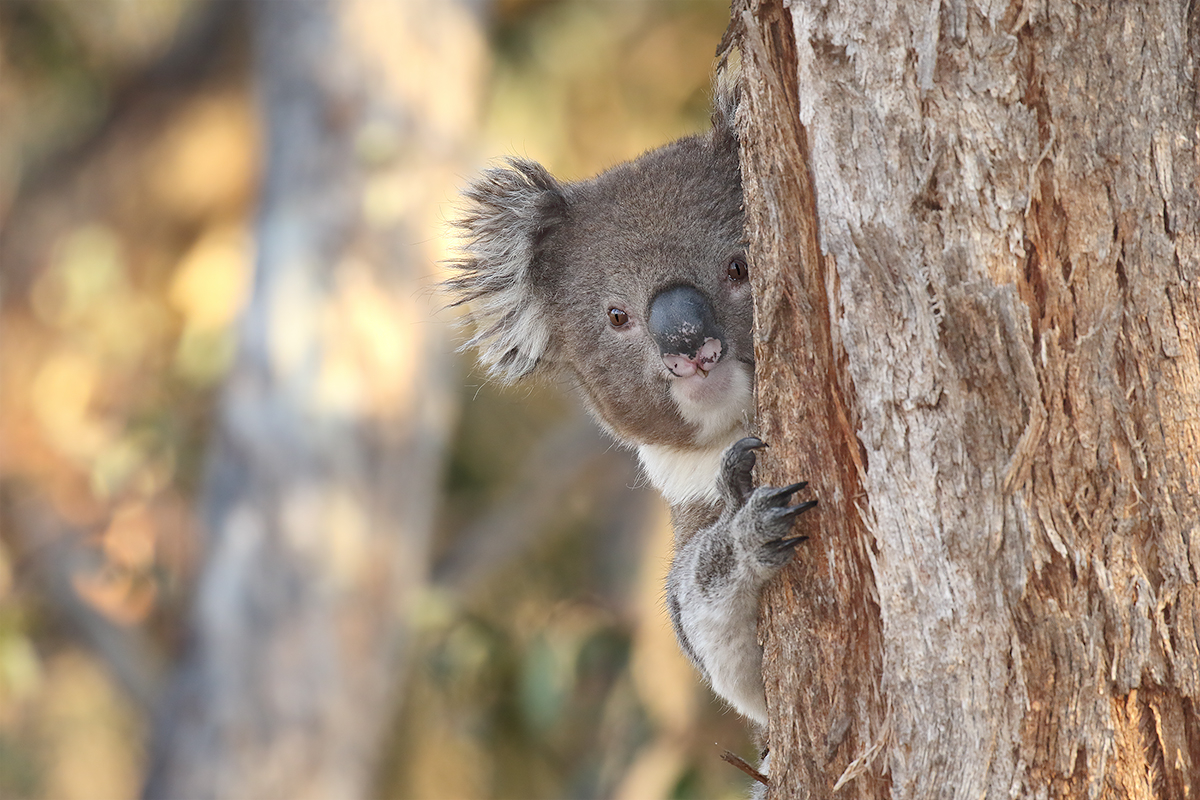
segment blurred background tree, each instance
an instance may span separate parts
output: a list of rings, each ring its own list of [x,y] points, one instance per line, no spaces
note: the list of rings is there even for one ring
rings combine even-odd
[[[341,642],[383,631],[396,639],[381,650],[362,644],[325,655],[380,660],[321,671],[308,661],[261,666],[260,682],[305,680],[316,696],[345,691],[348,677],[387,667],[373,719],[359,718],[370,785],[353,791],[379,797],[713,797],[742,795],[746,779],[719,760],[714,742],[750,755],[740,722],[713,702],[677,651],[660,603],[670,539],[663,509],[624,453],[614,452],[556,387],[497,392],[472,373],[470,353],[437,368],[452,346],[420,353],[451,322],[434,290],[457,187],[492,157],[512,153],[538,159],[563,178],[580,178],[707,124],[711,59],[729,18],[723,0],[507,1],[430,4],[329,3],[342,35],[357,37],[366,71],[330,57],[319,88],[346,101],[325,104],[328,127],[346,131],[340,165],[294,202],[351,209],[363,232],[332,245],[315,315],[290,310],[273,323],[324,342],[322,377],[302,391],[350,423],[309,430],[334,473],[345,466],[328,453],[365,453],[362,432],[423,431],[439,494],[431,540],[416,532],[396,586],[371,587],[364,562],[393,559],[386,515],[407,519],[423,493],[382,441],[351,469],[361,481],[346,503],[322,502],[297,512],[320,534],[309,555],[316,569],[349,565],[346,591],[375,614],[356,631],[335,613],[307,630]],[[259,326],[269,323],[267,245],[272,195],[272,159],[306,159],[303,126],[280,122],[270,52],[287,62],[294,48],[253,4],[219,0],[8,0],[0,6],[0,391],[0,796],[30,798],[135,796],[178,718],[151,725],[180,659],[193,666],[206,641],[246,619],[205,630],[196,598],[235,603],[238,588],[280,577],[271,571],[214,580],[214,555],[230,542],[212,509],[238,493],[261,499],[263,481],[230,480],[229,444],[218,445]],[[391,501],[372,507],[365,531],[357,501],[369,497]],[[284,594],[271,613],[301,612]]]

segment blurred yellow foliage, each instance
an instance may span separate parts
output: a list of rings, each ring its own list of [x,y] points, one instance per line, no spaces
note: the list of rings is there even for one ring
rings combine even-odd
[[[156,542],[156,530],[154,521],[144,502],[124,502],[116,511],[102,537],[102,545],[105,554],[113,563],[132,570],[144,570],[150,568],[154,562]]]
[[[152,614],[172,614],[161,598],[180,588],[194,562],[198,539],[190,514],[213,387],[233,353],[228,330],[241,308],[249,273],[248,210],[258,178],[257,114],[245,83],[245,65],[226,64],[224,78],[179,81],[167,97],[156,93],[166,79],[149,62],[189,29],[178,27],[193,0],[45,0],[0,8],[0,118],[0,230],[5,260],[0,345],[0,513],[27,506],[45,511],[46,529],[14,512],[0,517],[0,798],[132,797],[137,792],[141,738],[131,719],[138,713],[105,672],[75,649],[58,614],[71,612],[52,600],[72,584],[78,598],[117,623],[145,623]],[[80,574],[71,559],[96,566]]]
[[[184,316],[184,326],[175,352],[174,367],[179,374],[197,384],[208,384],[223,374],[232,361],[234,350],[232,326],[247,301],[253,260],[253,241],[243,224],[218,224],[205,231],[178,263],[166,297],[172,307]]]
[[[121,72],[161,52],[183,17],[196,0],[155,0],[151,3],[137,0],[90,0],[84,3],[73,0],[39,0],[56,7],[56,12],[62,16],[64,26],[69,25],[86,51],[89,61],[97,67]]]
[[[173,120],[170,128],[155,148],[148,152],[150,191],[172,212],[191,218],[239,206],[252,192],[258,169],[258,120],[239,93],[201,96]]]
[[[378,75],[367,76],[367,81],[383,81],[397,98],[402,98],[407,107],[405,112],[422,121],[420,127],[431,134],[419,146],[436,161],[446,156],[445,149],[463,141],[463,131],[475,126],[481,89],[478,79],[487,51],[480,29],[466,5],[435,0],[410,0],[397,4],[386,4],[365,0],[348,0],[345,15],[354,37],[370,53],[363,61],[377,65]],[[409,135],[418,127],[410,125],[404,134]]]
[[[80,461],[89,460],[114,437],[111,428],[93,414],[91,406],[99,378],[98,368],[93,360],[72,349],[63,348],[47,358],[38,371],[30,390],[30,397],[33,409],[50,443],[62,454]]]
[[[233,80],[184,90],[168,114],[117,131],[117,146],[93,142],[84,159],[105,165],[57,191],[46,226],[14,233],[47,243],[33,268],[29,305],[6,301],[0,369],[0,463],[5,475],[41,494],[102,563],[73,582],[80,596],[109,618],[158,634],[179,624],[178,595],[194,567],[199,539],[191,514],[214,392],[234,358],[233,328],[247,304],[253,273],[252,202],[260,171],[261,123],[241,63]],[[317,401],[347,414],[406,420],[415,428],[455,407],[453,401],[416,384],[412,368],[444,319],[430,320],[437,303],[392,269],[428,270],[454,246],[444,232],[455,190],[483,159],[510,153],[538,158],[563,178],[579,178],[706,125],[710,62],[729,10],[726,0],[627,0],[623,2],[508,0],[492,9],[492,50],[468,11],[440,0],[392,4],[350,0],[381,73],[365,79],[387,83],[405,100],[399,113],[370,110],[352,145],[365,174],[361,200],[367,223],[388,231],[397,252],[361,252],[337,270],[338,284],[316,304],[314,288],[297,282],[266,315],[272,356],[312,370]],[[634,797],[668,796],[699,785],[709,797],[742,780],[697,751],[698,719],[713,712],[676,647],[660,606],[661,573],[670,537],[661,523],[632,603],[623,610],[588,597],[597,579],[540,582],[515,569],[498,579],[516,584],[512,593],[433,597],[418,609],[421,637],[445,640],[436,658],[418,648],[421,678],[407,700],[406,783],[382,787],[379,796],[547,796],[579,786]],[[136,792],[139,732],[110,681],[95,664],[23,620],[0,616],[0,749],[31,762],[32,784],[0,762],[0,796],[56,798],[130,796]],[[85,123],[102,119],[121,70],[164,48],[191,0],[48,0],[31,6],[58,24],[86,63],[106,71],[93,83],[75,84],[48,68],[20,87],[0,31],[0,116],[15,123],[0,132],[0,216],[27,166],[28,150],[51,153]],[[347,491],[288,498],[309,554],[333,563],[335,580],[351,583],[374,563],[361,499]],[[12,574],[25,555],[0,538],[0,604],[19,608],[23,581]],[[472,448],[512,450],[511,430],[473,440]],[[578,568],[560,554],[545,556],[547,574]],[[486,143],[466,154],[484,105]],[[243,544],[265,534],[247,514]],[[486,59],[496,65],[490,82],[477,80]],[[518,406],[527,399],[509,394],[498,403]],[[589,515],[583,501],[564,514]],[[312,362],[314,340],[327,343]],[[363,81],[331,70],[334,80]],[[502,429],[517,417],[496,415]]]
[[[31,292],[31,304],[36,314],[45,322],[65,332],[81,352],[85,351],[103,368],[136,366],[145,356],[147,348],[163,331],[166,319],[158,302],[135,289],[131,284],[120,238],[112,229],[97,223],[70,230],[60,239],[49,268],[40,275]]]
[[[142,623],[152,610],[159,591],[149,575],[155,565],[158,533],[154,518],[144,501],[128,501],[118,506],[100,538],[100,547],[106,561],[92,571],[73,574],[72,581],[77,592],[96,609],[115,621],[126,624]]]
[[[155,464],[149,463],[149,455],[142,443],[132,436],[123,435],[113,441],[96,454],[91,462],[89,476],[91,490],[98,499],[111,500],[119,496],[135,477],[142,477],[138,489],[143,495],[161,488],[170,475],[158,475],[164,465],[160,462]]]
[[[251,238],[243,224],[217,225],[205,231],[179,262],[169,288],[168,298],[172,306],[184,316],[186,325],[206,330],[223,328],[233,323],[246,301],[253,255]]]
[[[512,152],[540,160],[558,176],[574,180],[611,166],[671,139],[703,129],[708,117],[707,93],[716,44],[727,19],[728,3],[635,3],[562,2],[548,4],[530,19],[526,49],[497,64],[490,101],[486,143],[489,152]]]
[[[323,404],[350,412],[384,418],[407,418],[410,414],[415,379],[414,368],[417,363],[423,314],[408,300],[386,290],[365,262],[349,262],[340,267],[334,298],[325,315],[326,335],[322,338],[331,345],[325,355],[318,395]]]
[[[92,607],[114,621],[129,625],[143,622],[152,610],[158,593],[154,584],[137,575],[110,567],[105,567],[94,572],[81,573],[72,577],[73,589]]]
[[[90,800],[136,796],[139,779],[141,734],[129,708],[124,704],[107,677],[94,662],[75,652],[69,651],[54,658],[47,666],[42,688],[44,696],[43,715],[39,721],[40,735],[49,755],[47,763],[51,765],[42,796],[54,800]]]
[[[53,260],[48,269],[40,275],[32,290],[31,301],[34,309],[43,320],[56,326],[68,327],[82,323],[94,307],[127,290],[120,240],[112,230],[102,225],[87,225],[69,232],[59,240]]]
[[[0,722],[12,723],[4,717],[11,717],[11,711],[15,710],[14,704],[27,700],[40,687],[42,675],[40,662],[31,642],[27,638],[3,634],[0,638]]]
[[[380,227],[393,224],[422,207],[429,201],[428,190],[430,176],[417,169],[391,170],[372,176],[368,181],[363,194],[364,215],[371,224]]]

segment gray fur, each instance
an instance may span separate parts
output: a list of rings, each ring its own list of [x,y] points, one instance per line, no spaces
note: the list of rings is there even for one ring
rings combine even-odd
[[[700,552],[696,561],[694,576],[695,586],[701,596],[723,598],[723,592],[736,568],[734,560],[734,545],[726,535],[710,536],[706,545]]]
[[[719,88],[710,133],[676,141],[583,182],[559,183],[537,164],[519,159],[487,172],[464,193],[469,207],[459,225],[467,239],[448,286],[458,303],[468,303],[467,323],[477,331],[471,341],[491,375],[506,382],[534,374],[570,378],[599,423],[623,444],[637,448],[648,476],[672,504],[677,549],[667,585],[667,606],[682,648],[719,693],[739,711],[762,725],[766,720],[756,623],[761,586],[790,558],[796,541],[785,539],[800,508],[787,506],[792,491],[754,489],[751,470],[759,440],[747,437],[753,413],[752,300],[747,282],[729,265],[746,260],[737,136],[732,125],[737,93]],[[680,379],[664,367],[664,354],[648,331],[649,308],[670,289],[686,286],[703,298],[705,323],[720,339],[719,358],[702,372]],[[628,324],[611,324],[608,310],[615,307],[628,316]]]
[[[761,669],[762,651],[756,637],[759,596],[764,585],[790,559],[801,538],[789,538],[794,517],[816,504],[811,502],[789,507],[789,499],[802,485],[780,489],[768,487],[752,488],[751,472],[755,462],[754,451],[763,442],[751,437],[735,442],[723,460],[720,478],[723,496],[717,520],[678,542],[668,579],[667,594],[682,611],[672,617],[677,636],[701,667],[714,690],[738,711],[761,725],[767,724]],[[686,515],[686,511],[675,515],[676,520]]]
[[[466,346],[478,348],[480,360],[494,376],[510,382],[534,371],[550,340],[548,309],[543,305],[533,266],[541,259],[546,232],[565,220],[565,198],[559,184],[537,163],[521,159],[510,159],[510,169],[489,169],[465,194],[470,209],[458,225],[468,236],[461,261],[453,262],[460,272],[446,286],[457,298],[454,304],[472,303],[469,321],[477,332]]]

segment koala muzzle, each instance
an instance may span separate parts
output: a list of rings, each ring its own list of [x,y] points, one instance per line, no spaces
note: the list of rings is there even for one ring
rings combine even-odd
[[[695,287],[684,285],[664,290],[654,297],[650,304],[647,328],[659,349],[666,367],[674,376],[683,378],[698,374],[704,378],[722,356],[724,333],[716,322],[715,315],[707,298]]]

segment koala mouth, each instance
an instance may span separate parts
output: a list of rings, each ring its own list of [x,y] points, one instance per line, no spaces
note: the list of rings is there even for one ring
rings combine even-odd
[[[722,342],[716,338],[710,337],[705,339],[703,343],[696,351],[694,355],[670,354],[662,354],[662,361],[671,374],[679,378],[687,378],[697,375],[705,379],[720,359],[722,354]]]
[[[669,395],[683,419],[694,427],[693,440],[694,446],[706,446],[725,441],[733,432],[742,430],[741,425],[753,415],[753,373],[742,361],[727,356],[718,363],[712,364],[704,372],[698,369],[688,377],[665,376],[669,383]]]

